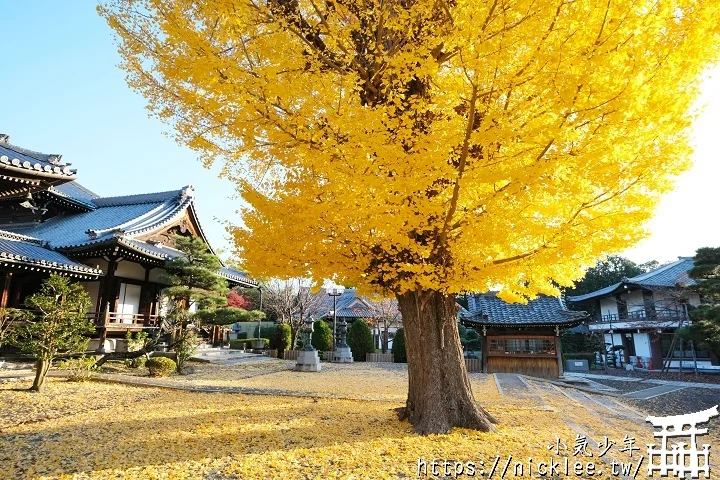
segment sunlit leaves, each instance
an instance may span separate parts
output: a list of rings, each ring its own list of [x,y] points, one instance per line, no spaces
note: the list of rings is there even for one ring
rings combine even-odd
[[[131,85],[146,96],[151,111],[171,123],[179,140],[196,150],[207,165],[220,158],[249,205],[233,235],[246,266],[254,275],[328,278],[372,289],[399,292],[420,287],[450,292],[479,291],[502,284],[507,298],[519,300],[539,292],[552,293],[556,284],[567,285],[599,256],[626,248],[645,234],[642,226],[676,175],[688,167],[690,110],[703,69],[718,58],[717,2],[572,2],[378,1],[357,2],[230,0],[201,4],[187,0],[109,0],[100,10],[120,37],[120,49]]]

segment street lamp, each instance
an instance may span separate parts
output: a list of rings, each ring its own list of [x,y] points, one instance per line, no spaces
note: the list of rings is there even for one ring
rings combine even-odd
[[[342,295],[344,292],[344,287],[340,286],[333,286],[326,289],[327,294],[333,298],[333,349],[334,351],[337,344],[337,303],[336,301],[338,296]]]

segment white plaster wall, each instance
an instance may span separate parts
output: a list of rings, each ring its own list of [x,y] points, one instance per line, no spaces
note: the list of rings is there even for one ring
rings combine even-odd
[[[615,298],[610,297],[608,298],[604,298],[600,299],[601,315],[618,315],[617,304]]]
[[[651,357],[649,333],[634,333],[633,338],[635,346],[636,355],[642,357]]]
[[[143,266],[137,263],[132,262],[128,260],[124,260],[119,262],[116,270],[115,275],[121,277],[138,280],[145,280],[145,270]]]
[[[642,293],[641,291],[630,292],[626,297],[627,307],[629,314],[630,312],[643,311],[644,309],[644,303]]]
[[[603,336],[605,337],[604,342],[610,346],[610,347],[615,346],[619,346],[623,345],[622,340],[622,334],[618,333],[613,333],[612,336],[607,333]]]

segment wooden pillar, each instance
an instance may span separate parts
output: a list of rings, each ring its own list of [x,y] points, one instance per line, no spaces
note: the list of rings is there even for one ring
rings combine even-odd
[[[149,274],[152,267],[145,267],[145,273],[144,280],[141,286],[140,301],[138,312],[143,315],[143,325],[148,326],[150,322],[150,318],[152,307],[152,297],[151,286],[149,282]]]
[[[630,358],[628,344],[628,340],[625,332],[621,332],[623,333],[620,333],[623,350],[622,349],[623,360],[625,364],[629,364],[630,362]]]
[[[481,370],[483,373],[487,373],[488,357],[488,342],[487,335],[484,333],[481,337]]]
[[[645,314],[648,319],[653,319],[653,320],[657,318],[657,312],[653,293],[649,291],[644,290],[642,293],[643,297],[643,301]]]
[[[658,333],[649,333],[650,344],[651,358],[651,363],[652,369],[656,370],[660,370],[663,368],[664,360],[662,352],[662,333],[658,332]]]
[[[112,257],[108,262],[107,271],[101,283],[100,308],[100,312],[98,316],[97,328],[100,334],[99,347],[99,351],[104,352],[104,344],[107,338],[107,327],[111,310],[113,308],[115,299],[115,280],[114,276],[117,265],[116,257]]]
[[[116,257],[112,257],[108,262],[108,266],[107,271],[101,285],[102,292],[101,293],[101,308],[103,312],[107,310],[111,311],[114,307],[115,299],[116,298],[115,273],[117,266]]]
[[[559,334],[559,330],[556,326],[555,347],[557,357],[558,369],[558,373],[561,378],[564,374],[564,371],[562,357],[562,351],[561,338]]]
[[[6,272],[3,284],[3,288],[2,293],[0,297],[0,308],[7,308],[10,293],[10,289],[12,277],[12,272]]]
[[[617,305],[618,317],[619,320],[623,320],[628,318],[628,314],[627,303],[626,301],[621,299],[620,295],[618,294],[619,295],[615,295],[616,305]]]

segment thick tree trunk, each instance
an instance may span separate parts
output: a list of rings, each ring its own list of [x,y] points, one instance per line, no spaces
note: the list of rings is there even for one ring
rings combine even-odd
[[[46,376],[50,366],[50,361],[43,359],[36,361],[36,375],[33,384],[28,390],[40,392],[42,390]]]
[[[457,309],[454,295],[448,296],[436,291],[411,291],[398,296],[399,306],[402,316],[405,335],[409,380],[409,388],[406,406],[400,413],[401,419],[408,419],[418,434],[431,434],[448,433],[454,426],[485,431],[493,431],[496,420],[476,403],[471,390],[459,337],[457,322]]]

